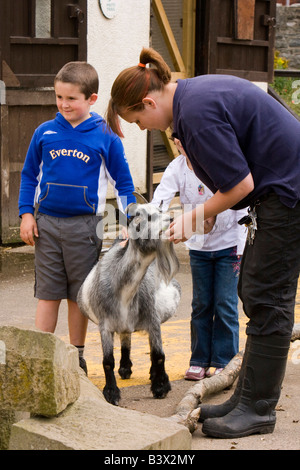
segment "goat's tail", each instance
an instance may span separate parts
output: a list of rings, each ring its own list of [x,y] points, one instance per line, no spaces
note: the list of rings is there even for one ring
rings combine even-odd
[[[163,243],[159,243],[157,248],[157,252],[156,263],[158,271],[161,276],[167,285],[179,270],[179,262],[174,249],[173,243],[167,242]]]

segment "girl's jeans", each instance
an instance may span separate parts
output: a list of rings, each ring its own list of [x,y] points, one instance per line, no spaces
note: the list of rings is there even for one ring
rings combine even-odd
[[[193,292],[191,326],[191,354],[190,365],[192,366],[224,368],[239,350],[239,332],[237,287],[239,272],[240,262],[236,255],[236,246],[222,250],[209,252],[190,250],[190,261],[193,284]]]

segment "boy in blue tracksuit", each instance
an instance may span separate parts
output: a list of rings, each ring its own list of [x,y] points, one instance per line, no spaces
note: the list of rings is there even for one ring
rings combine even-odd
[[[96,102],[98,90],[98,75],[93,67],[85,62],[70,62],[61,69],[55,79],[55,89],[58,112],[55,119],[44,123],[36,129],[30,144],[22,172],[19,200],[19,212],[21,219],[20,234],[23,241],[28,244],[35,245],[36,280],[35,285],[35,295],[38,299],[36,318],[36,327],[43,331],[54,332],[56,326],[61,299],[67,298],[70,343],[78,347],[81,367],[86,371],[86,366],[83,353],[88,320],[80,313],[76,300],[79,287],[99,257],[102,243],[96,233],[96,227],[104,211],[108,180],[113,184],[119,208],[123,212],[128,204],[136,201],[133,195],[134,187],[121,139],[109,130],[103,118],[99,115],[90,111],[90,107]],[[38,211],[35,219],[34,212],[38,205]]]

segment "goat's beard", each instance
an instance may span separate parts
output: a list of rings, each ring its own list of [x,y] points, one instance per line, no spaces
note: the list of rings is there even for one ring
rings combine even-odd
[[[167,241],[158,244],[157,249],[156,264],[158,273],[160,277],[164,280],[167,285],[179,270],[179,262],[177,257],[175,251],[173,244]]]

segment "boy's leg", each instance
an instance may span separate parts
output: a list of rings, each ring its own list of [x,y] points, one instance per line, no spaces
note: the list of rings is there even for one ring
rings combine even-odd
[[[59,307],[61,300],[47,300],[39,299],[36,312],[35,327],[42,331],[54,333],[56,327]]]
[[[101,251],[102,241],[96,236],[97,225],[101,218],[96,216],[80,216],[65,219],[61,222],[63,227],[63,239],[62,248],[66,273],[68,281],[68,292],[67,296],[68,302],[68,315],[70,343],[78,348],[80,365],[87,374],[87,368],[83,355],[88,319],[82,315],[77,304],[77,295],[80,287],[91,270],[98,260]]]
[[[84,358],[84,351],[86,335],[88,323],[88,319],[82,314],[76,302],[68,299],[68,315],[69,333],[70,343],[76,347],[77,347],[79,356],[79,364],[86,374],[87,376],[87,367],[86,362]]]
[[[68,299],[68,319],[69,331],[70,343],[75,346],[81,346],[85,344],[86,332],[87,332],[88,318],[83,315],[80,310],[76,302],[72,301],[73,300]]]

